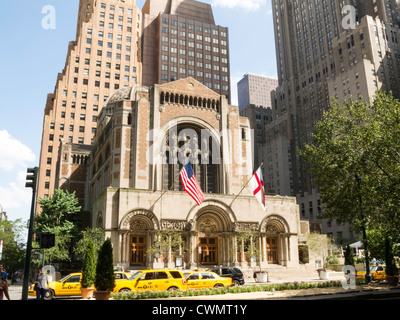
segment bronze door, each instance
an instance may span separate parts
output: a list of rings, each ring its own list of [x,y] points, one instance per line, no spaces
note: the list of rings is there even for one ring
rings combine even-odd
[[[266,239],[267,259],[268,263],[277,264],[278,262],[278,248],[277,244],[278,240],[276,237],[271,237],[273,238],[268,238]]]
[[[199,255],[199,260],[201,264],[216,264],[217,262],[217,238],[200,238],[199,241],[199,248],[200,246]]]
[[[145,259],[146,241],[146,237],[143,235],[135,235],[131,236],[131,249],[130,264],[133,265],[145,265]]]

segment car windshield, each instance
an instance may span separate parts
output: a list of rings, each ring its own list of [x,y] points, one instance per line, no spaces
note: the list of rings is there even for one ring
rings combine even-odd
[[[66,276],[59,280],[58,281],[58,282],[62,282],[67,279],[67,278],[71,276],[70,274]]]
[[[375,271],[376,267],[377,266],[370,266],[370,271]],[[366,267],[365,267],[360,270],[361,271],[366,271]]]
[[[139,277],[139,276],[143,273],[139,271],[137,272],[128,279],[130,280],[134,280]]]

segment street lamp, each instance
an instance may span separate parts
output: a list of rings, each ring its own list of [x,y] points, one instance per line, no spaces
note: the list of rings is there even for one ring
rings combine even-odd
[[[361,225],[363,235],[364,249],[365,254],[366,270],[365,279],[368,284],[371,281],[372,277],[370,273],[369,259],[368,248],[367,238],[365,224],[364,218],[362,201],[361,184],[362,178],[360,175],[356,175],[357,182],[358,182],[359,195],[360,211],[361,215],[362,227]]]

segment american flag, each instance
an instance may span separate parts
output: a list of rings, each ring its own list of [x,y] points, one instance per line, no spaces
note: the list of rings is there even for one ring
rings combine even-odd
[[[204,197],[201,189],[194,174],[194,173],[191,165],[189,161],[182,169],[180,172],[181,181],[185,191],[195,200],[198,205],[201,205],[204,199]]]

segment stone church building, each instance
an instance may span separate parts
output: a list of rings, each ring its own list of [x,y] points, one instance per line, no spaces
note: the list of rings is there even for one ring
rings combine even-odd
[[[95,143],[91,151],[71,148],[63,142],[59,157],[59,182],[65,184],[74,161],[84,158],[87,169],[85,207],[91,214],[91,226],[105,229],[107,237],[111,238],[114,250],[114,263],[128,270],[143,268],[181,267],[187,269],[203,268],[220,265],[267,269],[277,265],[293,268],[299,267],[299,248],[302,236],[306,231],[300,220],[296,198],[266,195],[266,211],[251,193],[248,182],[254,172],[252,132],[248,119],[239,115],[238,107],[229,105],[226,97],[218,94],[191,77],[152,87],[133,86],[120,89],[108,98],[99,118]],[[183,190],[179,175],[180,170],[189,160],[204,195],[204,202],[199,205]],[[72,154],[74,149],[82,154]]]

